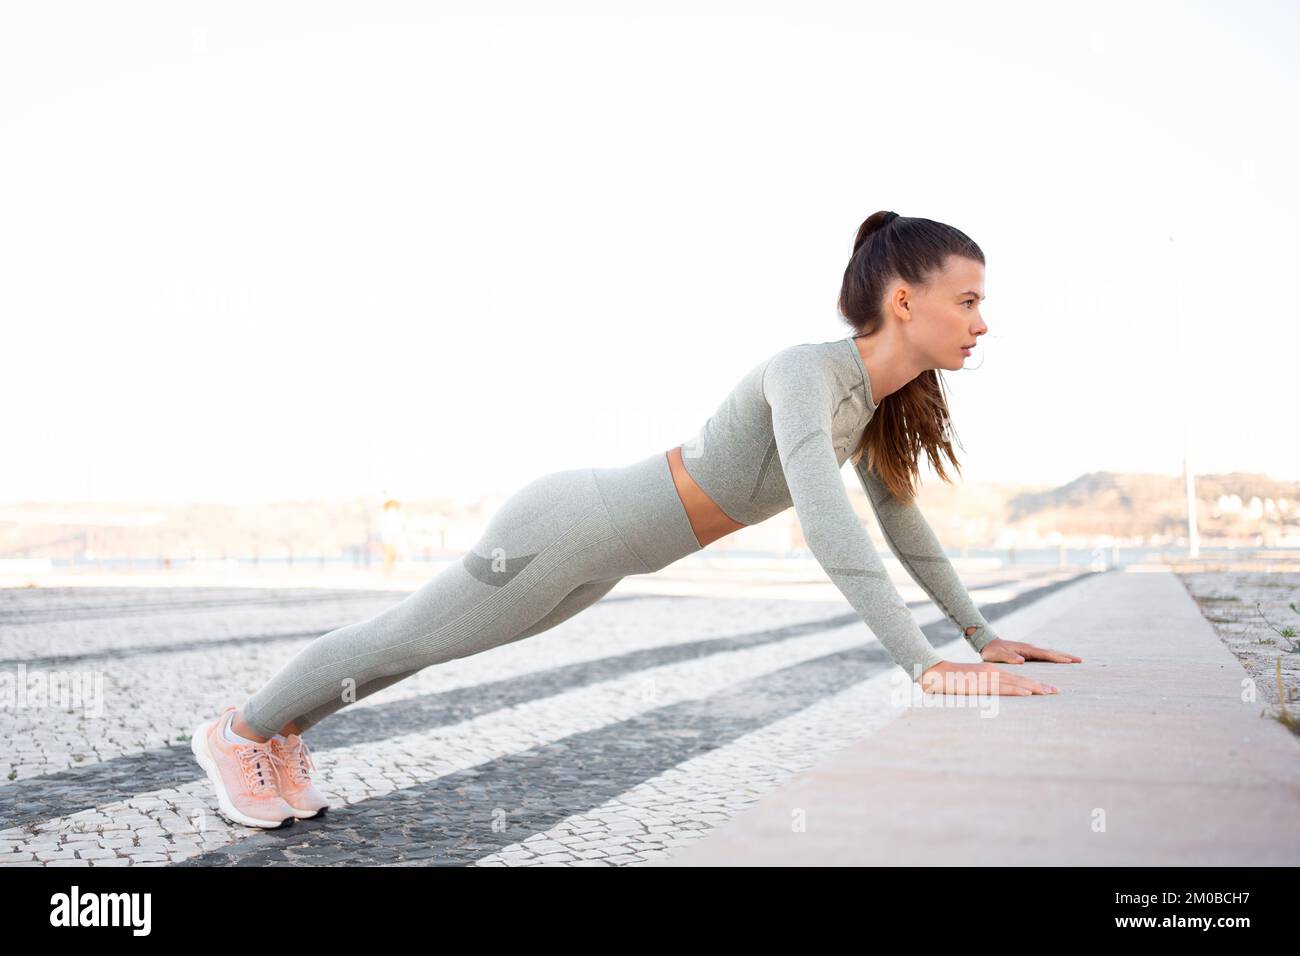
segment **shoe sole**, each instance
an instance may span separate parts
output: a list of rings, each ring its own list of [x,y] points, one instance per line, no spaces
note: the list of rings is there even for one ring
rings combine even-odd
[[[250,816],[237,810],[230,800],[223,780],[212,757],[207,743],[208,732],[212,726],[212,722],[206,722],[199,725],[191,737],[191,750],[213,786],[216,794],[220,811],[228,820],[247,826],[262,828],[280,828],[291,825],[296,817],[292,816],[279,820],[266,820]]]

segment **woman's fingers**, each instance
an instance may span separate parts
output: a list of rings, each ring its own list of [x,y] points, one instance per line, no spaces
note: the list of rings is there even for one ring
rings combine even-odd
[[[1060,688],[1029,677],[1013,674],[988,665],[981,667],[977,665],[957,670],[951,670],[934,675],[934,681],[925,688],[937,692],[975,695],[992,693],[1002,696],[1030,696],[1036,694],[1048,695],[1058,693]]]
[[[1037,659],[1046,660],[1063,663],[1082,662],[1082,657],[1065,652],[1052,649],[1034,647],[1033,650],[1039,655]]]
[[[1007,674],[999,677],[999,684],[1006,682],[1010,689],[1004,693],[1017,694],[1024,696],[1035,694],[1054,694],[1059,692],[1059,688],[1053,685],[1026,677],[1018,675]]]
[[[1029,696],[1035,694],[1051,694],[1059,692],[1057,687],[1026,676],[1018,675],[994,669],[987,680],[991,689],[996,686],[996,693],[1003,696]]]
[[[1022,643],[1017,643],[1011,646],[1012,650],[1022,655],[1022,659],[1038,660],[1061,663],[1081,662],[1083,658],[1058,650],[1038,647],[1034,645]]]

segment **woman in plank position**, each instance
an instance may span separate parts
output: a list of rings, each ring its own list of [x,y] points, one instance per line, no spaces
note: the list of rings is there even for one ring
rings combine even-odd
[[[838,310],[855,332],[846,338],[787,346],[748,370],[692,440],[624,467],[568,469],[533,479],[501,505],[470,552],[395,605],[367,620],[332,630],[305,647],[238,709],[233,704],[194,731],[192,749],[213,783],[224,815],[248,826],[275,827],[318,814],[328,806],[311,782],[313,763],[300,734],[333,712],[428,667],[542,633],[595,603],[625,576],[657,571],[719,538],[793,507],[814,557],[893,658],[925,691],[1051,694],[1058,688],[993,666],[1027,661],[1080,662],[1078,656],[997,637],[968,594],[913,499],[922,450],[945,481],[941,455],[961,471],[950,443],[951,423],[937,370],[957,370],[987,328],[978,309],[984,297],[984,253],[964,233],[943,223],[880,211],[861,224],[842,284]],[[893,585],[853,508],[841,479],[841,467],[850,459],[894,555],[982,658],[978,665],[945,661],[930,645]]]

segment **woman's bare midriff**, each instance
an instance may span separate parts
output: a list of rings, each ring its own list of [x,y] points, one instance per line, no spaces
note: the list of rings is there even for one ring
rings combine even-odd
[[[731,519],[698,485],[682,465],[680,445],[666,452],[675,485],[696,538],[701,547],[746,526]]]

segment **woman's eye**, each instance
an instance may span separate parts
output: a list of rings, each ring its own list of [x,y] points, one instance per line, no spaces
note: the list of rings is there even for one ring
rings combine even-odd
[[[973,304],[975,300],[971,299],[973,300],[966,300],[964,304],[969,305]]]

